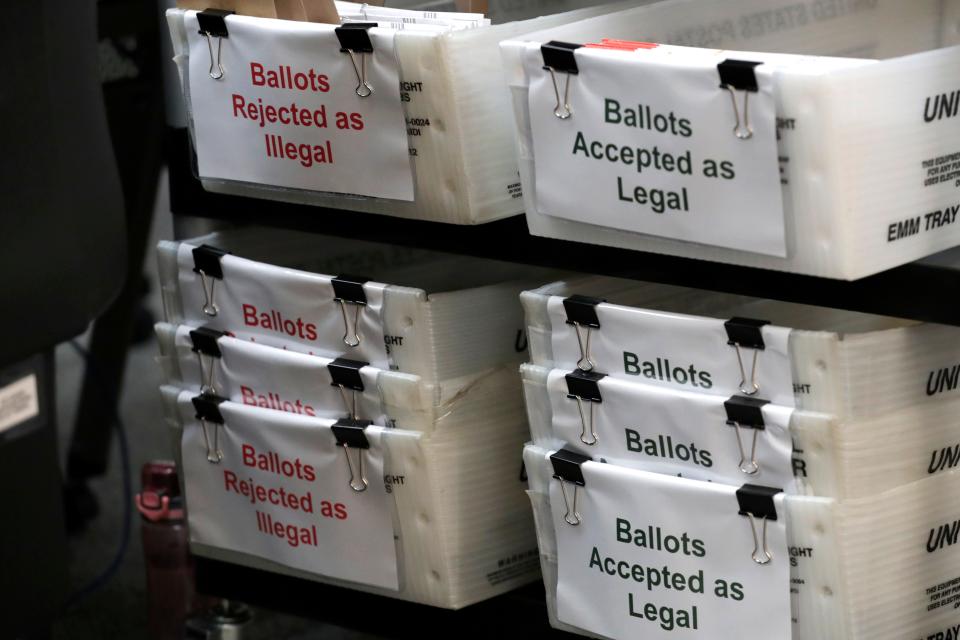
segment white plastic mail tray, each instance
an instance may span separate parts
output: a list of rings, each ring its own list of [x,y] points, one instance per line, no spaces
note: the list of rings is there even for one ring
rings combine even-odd
[[[783,302],[600,277],[586,277],[525,292],[520,296],[526,312],[532,362],[539,366],[562,369],[586,368],[631,381],[726,397],[741,393],[780,405],[834,415],[844,421],[879,416],[911,407],[917,410],[945,398],[952,399],[960,388],[960,331],[956,328]]]
[[[899,640],[903,638],[937,637],[957,623],[952,601],[939,607],[940,594],[960,577],[960,546],[947,544],[960,504],[960,473],[954,472],[913,483],[870,498],[842,501],[832,499],[797,496],[786,496],[788,550],[791,557],[792,640]],[[553,627],[586,634],[557,620],[557,567],[559,562],[588,562],[583,558],[558,558],[556,539],[548,492],[554,471],[548,456],[552,450],[529,444],[524,453],[538,535],[550,620]],[[730,534],[743,536],[744,553],[748,555],[753,545],[746,519],[743,528]],[[590,486],[578,487],[578,500],[590,501]]]
[[[960,62],[959,1],[937,0],[824,3],[787,0],[670,0],[526,34],[500,45],[514,106],[523,190],[529,227],[533,235],[850,280],[860,278],[960,244],[958,160],[960,152],[960,129],[956,125],[958,95],[951,71]],[[738,52],[736,58],[749,59],[749,51],[869,59],[875,62],[844,67],[819,64],[816,58],[773,72],[776,132],[782,189],[784,257],[762,254],[709,239],[691,242],[689,235],[659,236],[599,224],[589,209],[578,215],[547,215],[537,197],[538,158],[534,155],[529,93],[532,81],[540,82],[550,71],[529,63],[542,45],[552,41],[583,45],[607,39],[637,41]],[[571,127],[576,121],[577,100],[590,99],[577,91],[586,78],[556,69],[557,90],[543,107],[546,117],[554,118],[554,105],[572,104]],[[753,226],[720,221],[717,232],[751,235]],[[735,115],[730,99],[717,79],[718,104],[729,111],[731,140]],[[642,86],[625,76],[621,83],[642,99]],[[577,189],[586,190],[610,191],[612,187],[578,181]],[[738,110],[743,110],[744,91],[733,91]],[[636,213],[650,217],[649,227],[663,227],[653,213]],[[629,134],[624,130],[618,143],[629,144]],[[683,112],[685,105],[676,103],[674,111]],[[755,194],[743,192],[745,204]],[[641,50],[629,55],[644,56],[650,52]],[[556,179],[569,184],[569,174]]]
[[[537,579],[538,569],[536,539],[520,473],[522,444],[526,438],[526,422],[516,379],[505,369],[479,380],[468,392],[446,404],[430,433],[386,429],[384,439],[387,455],[383,478],[366,477],[370,483],[382,481],[395,505],[394,524],[398,547],[399,591],[334,580],[259,557],[209,545],[193,544],[191,550],[200,555],[265,570],[454,610],[481,601]],[[196,394],[168,386],[162,388],[165,414],[180,470],[184,455],[203,455],[203,450],[181,451],[181,437],[186,423],[195,419],[191,399]],[[270,416],[283,420],[284,413],[240,405],[239,410],[254,412],[266,429],[278,428]]]
[[[599,382],[599,402],[584,398],[580,402],[586,406],[580,416],[576,400],[561,381],[571,372],[525,364],[521,368],[532,440],[541,447],[567,447],[579,453],[644,470],[679,473],[720,482],[734,479],[761,485],[772,451],[765,431],[758,448],[751,449],[753,426],[731,425],[723,397],[679,391],[616,379]],[[942,400],[915,405],[867,418],[844,419],[828,414],[782,407],[764,407],[786,417],[787,437],[794,444],[789,461],[799,494],[845,499],[871,496],[954,469],[960,462],[960,428],[955,417],[960,409],[960,399]],[[631,408],[632,413],[621,425],[605,409],[605,402]],[[566,423],[572,419],[574,429],[559,430],[553,408],[566,406]],[[722,460],[733,474],[722,478],[714,476]],[[750,465],[751,450],[762,471],[757,475]],[[601,443],[590,435],[602,430],[608,438]],[[704,448],[704,441],[710,443],[706,458],[693,447]],[[670,434],[681,429],[688,439]],[[740,466],[756,475],[737,473]],[[739,442],[734,428],[742,429]],[[706,415],[716,419],[697,422]]]
[[[333,358],[341,357],[420,376],[425,383],[438,385],[437,397],[443,400],[480,374],[510,362],[518,364],[525,358],[522,311],[516,297],[527,286],[548,281],[547,270],[294,232],[253,228],[221,233],[180,243],[160,242],[159,249],[160,274],[167,322],[209,327],[260,343]]]
[[[476,224],[522,213],[523,203],[514,148],[509,92],[504,89],[497,46],[500,41],[538,30],[612,11],[617,5],[605,5],[541,18],[443,33],[404,30],[396,31],[396,49],[400,67],[401,90],[414,173],[414,200],[410,202],[330,194],[301,189],[284,189],[250,183],[208,179],[200,176],[205,189],[214,192],[460,224]],[[167,16],[191,127],[194,121],[190,92],[188,35],[184,24],[186,11],[170,10]],[[541,3],[545,14],[558,9]],[[265,29],[275,20],[261,19]]]

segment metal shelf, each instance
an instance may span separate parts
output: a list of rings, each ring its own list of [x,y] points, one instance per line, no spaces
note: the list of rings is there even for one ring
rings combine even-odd
[[[523,216],[476,226],[462,226],[407,220],[377,215],[213,194],[203,190],[193,171],[192,154],[185,129],[168,131],[171,210],[174,215],[214,219],[241,224],[257,224],[560,269],[698,288],[960,326],[960,308],[944,292],[960,290],[960,270],[928,262],[911,263],[858,281],[848,282],[530,236]],[[455,612],[395,600],[208,559],[197,558],[198,585],[201,591],[263,607],[319,620],[382,637],[430,637],[470,635],[480,637],[504,633],[508,624],[510,637],[549,638],[576,638],[549,628],[542,584],[535,584]],[[397,619],[415,621],[418,631],[397,628]]]
[[[451,611],[336,587],[205,558],[196,558],[197,587],[200,592],[298,616],[314,619],[362,633],[384,638],[495,637],[570,639],[581,637],[552,629],[548,622],[543,585],[539,582],[457,611]],[[409,622],[406,626],[398,625],[397,620]]]
[[[533,265],[647,281],[664,283],[960,326],[960,306],[953,303],[943,292],[960,290],[960,270],[925,262],[915,262],[860,280],[849,282],[531,236],[522,215],[474,227],[399,219],[385,216],[221,195],[204,191],[192,172],[190,150],[186,130],[175,130],[170,133],[170,184],[171,208],[174,214],[286,228]]]

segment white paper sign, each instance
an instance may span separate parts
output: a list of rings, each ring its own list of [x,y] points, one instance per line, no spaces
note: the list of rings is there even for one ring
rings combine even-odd
[[[0,388],[0,433],[23,423],[39,414],[39,395],[36,375],[31,374]]]
[[[684,639],[719,640],[778,640],[791,638],[790,579],[783,494],[774,499],[779,520],[767,522],[766,541],[773,560],[763,566],[753,561],[754,542],[749,518],[740,515],[735,487],[637,471],[609,464],[588,462],[581,465],[586,486],[579,488],[577,509],[583,521],[576,527],[564,522],[566,508],[558,479],[550,482],[550,503],[557,536],[559,565],[558,616],[561,621],[610,638],[655,640]],[[763,525],[757,520],[759,534]]]
[[[601,328],[590,330],[590,355],[597,372],[631,381],[728,397],[739,394],[741,385],[750,390],[750,381],[755,377],[759,388],[755,396],[785,407],[795,407],[791,364],[789,354],[789,329],[767,325],[760,329],[766,348],[757,352],[748,348],[740,348],[743,367],[741,371],[736,348],[729,344],[723,320],[655,311],[601,302],[596,309]],[[574,325],[568,324],[562,297],[554,296],[548,300],[553,356],[556,367],[573,370],[582,356]],[[757,358],[755,376],[753,371],[754,354]],[[588,328],[581,329],[584,336]]]
[[[567,443],[567,448],[596,459],[647,471],[733,485],[748,483],[782,488],[787,493],[796,493],[792,459],[792,440],[789,427],[793,409],[769,404],[762,407],[764,429],[741,427],[739,445],[736,427],[728,424],[724,397],[678,391],[606,377],[597,382],[602,401],[598,403],[569,397],[566,371],[552,370],[547,383],[555,435]]]
[[[224,71],[220,80],[211,77],[211,54],[206,36],[200,33],[196,11],[185,14],[185,25],[190,47],[189,90],[200,176],[308,190],[350,194],[408,201],[414,198],[412,168],[399,86],[399,74],[393,30],[374,28],[368,30],[374,53],[355,55],[358,70],[364,71],[373,93],[366,97],[357,96],[358,80],[350,55],[342,50],[333,25],[230,15],[226,19],[228,38],[210,38],[214,60],[218,55]],[[214,61],[212,74],[220,74]]]
[[[721,88],[717,64],[726,59],[762,60],[762,54],[744,53],[663,46],[635,51],[580,48],[575,53],[579,74],[555,73],[560,96],[569,90],[570,118],[556,117],[557,93],[551,73],[545,69],[539,43],[529,44],[523,60],[530,81],[529,104],[535,162],[536,199],[539,213],[624,230],[783,257],[787,256],[777,147],[773,73],[771,64],[755,67],[759,92],[736,92],[737,113],[728,90]],[[741,118],[741,134],[746,135],[745,114],[753,133],[747,140],[734,135],[738,112]]]
[[[208,288],[214,281],[213,300],[218,309],[217,316],[208,316],[203,310],[206,300],[200,275],[194,272],[193,246],[183,242],[178,249],[179,281],[184,318],[187,323],[229,332],[237,337],[272,346],[332,357],[344,356],[350,359],[367,362],[378,368],[389,369],[384,339],[382,309],[385,284],[368,282],[363,286],[368,303],[358,309],[352,305],[346,305],[346,322],[343,310],[335,300],[332,277],[274,266],[230,255],[223,256],[220,261],[224,279],[208,280]],[[349,331],[351,342],[355,342],[353,331],[355,318],[359,344],[352,346],[345,343],[344,338]]]
[[[391,498],[387,495],[383,480],[383,427],[368,427],[365,432],[371,448],[362,451],[364,474],[370,483],[365,491],[355,492],[349,485],[351,477],[343,447],[337,446],[329,421],[224,402],[219,407],[226,423],[218,427],[218,442],[224,458],[217,464],[209,462],[200,422],[194,418],[189,394],[182,394],[180,401],[185,423],[182,439],[182,453],[191,541],[256,556],[284,565],[329,577],[390,589],[399,589]],[[208,434],[212,443],[214,425],[208,423]]]
[[[355,409],[358,419],[372,420],[377,425],[387,426],[378,387],[378,379],[382,370],[365,365],[358,372],[364,387],[363,391],[342,390],[333,385],[328,365],[334,360],[258,344],[225,335],[217,341],[221,357],[200,356],[194,351],[189,326],[179,326],[175,338],[180,371],[184,384],[199,392],[201,385],[210,382],[217,395],[238,403],[308,416],[336,419],[346,417]]]

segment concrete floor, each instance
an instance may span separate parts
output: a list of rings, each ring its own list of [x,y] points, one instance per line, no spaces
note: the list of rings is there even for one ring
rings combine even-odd
[[[120,569],[105,586],[70,609],[55,625],[53,637],[57,640],[93,640],[146,638],[146,595],[139,517],[134,513],[131,541]],[[170,445],[162,418],[158,387],[162,381],[161,369],[154,361],[158,350],[153,340],[131,348],[119,412],[128,436],[134,492],[139,489],[139,470],[143,463],[154,459],[171,457]],[[70,571],[74,590],[86,584],[109,564],[118,547],[123,513],[123,504],[119,454],[114,443],[109,474],[90,485],[100,502],[101,514],[85,531],[70,540]],[[370,638],[336,628],[266,611],[254,611],[254,620],[243,640],[305,640],[315,638],[351,640]],[[66,450],[73,424],[84,367],[81,357],[70,345],[58,346],[56,353],[58,395],[57,406],[59,421],[61,457]],[[161,181],[156,208],[152,245],[162,238],[171,238],[173,234],[165,181]],[[152,251],[145,267],[154,286],[147,302],[156,319],[163,318]],[[85,335],[77,340],[85,344]]]

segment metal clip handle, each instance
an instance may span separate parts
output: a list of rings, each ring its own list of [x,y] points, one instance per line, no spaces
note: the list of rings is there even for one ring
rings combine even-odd
[[[760,429],[751,429],[753,432],[751,448],[749,456],[749,460],[744,448],[741,432],[742,426],[737,422],[732,422],[735,431],[738,448],[740,455],[740,460],[738,464],[740,471],[748,475],[756,475],[759,471],[759,466],[756,453],[758,440]]]
[[[212,447],[211,440],[208,433],[208,422],[201,418],[200,420],[201,428],[206,450],[206,457],[208,462],[215,464],[219,464],[223,459],[223,453],[219,446],[219,423],[213,422],[213,430]]]
[[[362,310],[366,305],[362,303],[345,300],[341,298],[336,298],[335,301],[339,304],[344,324],[345,331],[342,339],[345,344],[350,347],[356,347],[360,345],[361,341],[358,327],[360,314]],[[352,325],[352,329],[348,316],[346,308],[347,304],[354,306],[355,310]]]
[[[198,270],[201,280],[201,284],[205,299],[202,309],[203,313],[208,316],[213,317],[218,316],[219,309],[215,302],[215,286],[218,278],[209,278],[203,270]]]
[[[215,362],[216,358],[213,356],[208,356],[209,366],[204,366],[204,355],[201,351],[196,351],[200,372],[200,394],[211,394],[216,395],[216,390],[214,385],[215,369]]]
[[[582,518],[577,509],[578,489],[578,484],[570,483],[573,487],[573,494],[572,505],[564,485],[568,483],[560,477],[559,479],[561,492],[565,503],[566,511],[564,517],[564,521],[571,526],[579,526],[582,522]]]
[[[592,446],[596,445],[599,439],[595,429],[595,408],[596,402],[574,395],[570,395],[567,397],[574,399],[577,404],[582,426],[580,437],[580,441],[585,445]],[[583,406],[585,401],[589,404],[589,408],[586,413]],[[588,430],[591,440],[587,440]]]
[[[208,72],[209,76],[215,80],[219,80],[223,78],[225,73],[222,63],[222,44],[223,38],[216,35],[217,45],[216,61],[214,61],[214,55],[210,32],[203,32],[207,42],[210,60]],[[214,66],[218,71],[214,73]]]
[[[742,356],[740,344],[734,344],[741,376],[741,379],[738,385],[740,392],[748,396],[753,396],[761,389],[758,380],[758,363],[759,349],[753,349],[753,355],[751,368],[751,372],[749,378],[749,387],[747,387],[748,379]]]
[[[576,364],[581,371],[591,371],[596,367],[596,363],[592,360],[591,353],[591,344],[592,328],[588,326],[584,327],[578,323],[573,323],[581,355]],[[586,335],[584,340],[582,332],[584,330]]]
[[[355,469],[350,453],[351,447],[345,443],[342,446],[344,450],[350,475],[349,485],[352,490],[356,492],[364,492],[368,487],[368,481],[364,475],[363,464],[363,448],[357,448],[357,464]]]
[[[758,535],[756,519],[753,514],[747,513],[743,514],[748,518],[754,543],[754,548],[751,554],[753,561],[760,565],[765,565],[770,563],[773,559],[773,555],[768,546],[767,535],[767,531],[768,517],[762,517],[762,533]]]
[[[729,92],[735,117],[735,124],[733,131],[735,137],[741,140],[751,139],[754,134],[749,118],[749,91],[744,91],[743,106],[742,113],[737,103],[736,90],[728,84],[723,87]]]
[[[569,119],[572,115],[572,110],[569,99],[569,95],[571,79],[571,73],[565,73],[566,79],[564,86],[563,97],[561,101],[559,85],[555,70],[551,67],[546,67],[551,76],[556,98],[556,104],[554,110],[554,115],[561,120]]]
[[[357,392],[354,390],[350,390],[341,384],[337,384],[345,410],[348,414],[348,417],[353,420],[358,420],[357,409]]]

